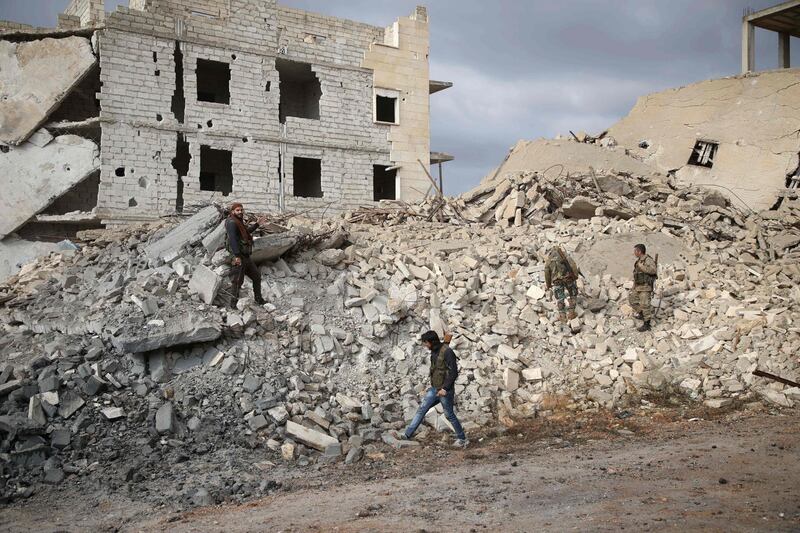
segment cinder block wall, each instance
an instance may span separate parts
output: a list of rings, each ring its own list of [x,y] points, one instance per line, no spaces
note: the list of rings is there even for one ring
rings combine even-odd
[[[92,26],[103,22],[105,13],[104,0],[72,0],[64,11],[63,15],[78,17],[80,21],[80,26]]]
[[[383,28],[276,6],[272,0],[152,0],[132,4],[143,9],[120,8],[106,18],[107,29],[101,33],[101,72],[102,162],[98,208],[102,218],[136,220],[152,218],[176,210],[179,178],[173,164],[178,133],[188,141],[191,157],[187,176],[183,177],[183,202],[187,208],[198,202],[239,200],[258,210],[277,210],[280,194],[279,145],[286,144],[284,195],[287,210],[317,209],[332,213],[373,202],[373,164],[392,165],[392,127],[373,122],[373,71],[360,64],[372,41],[384,41]],[[275,65],[276,57],[308,63],[319,80],[322,91],[319,120],[288,117],[284,126],[279,122],[280,80]],[[232,152],[233,192],[225,198],[218,192],[200,190],[200,145]],[[230,69],[230,104],[197,101],[197,59],[226,62]],[[323,198],[294,198],[292,159],[296,156],[320,158]],[[171,109],[176,87],[176,67],[174,56],[177,41],[182,51],[184,119],[181,123]],[[427,54],[424,58],[425,94],[427,106]],[[427,130],[422,141],[427,157]]]

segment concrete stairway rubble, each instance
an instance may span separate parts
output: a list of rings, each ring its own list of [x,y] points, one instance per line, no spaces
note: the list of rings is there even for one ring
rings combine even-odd
[[[461,370],[456,386],[459,414],[470,434],[546,413],[557,402],[578,409],[648,406],[653,394],[703,403],[709,408],[759,401],[775,408],[792,408],[800,401],[799,389],[754,375],[757,369],[795,380],[800,376],[800,334],[793,325],[799,318],[800,204],[788,198],[777,211],[741,212],[719,195],[700,188],[676,188],[668,177],[599,172],[563,179],[521,170],[497,176],[459,198],[358,210],[322,222],[288,214],[274,218],[263,237],[261,270],[267,304],[257,307],[248,296],[233,310],[226,305],[229,257],[218,234],[221,212],[209,206],[178,225],[163,223],[80,232],[77,250],[57,252],[25,265],[0,291],[0,452],[9,481],[2,490],[5,499],[24,495],[42,482],[69,483],[85,475],[102,483],[114,476],[133,490],[152,476],[177,476],[164,461],[228,465],[204,480],[211,495],[237,478],[237,498],[270,491],[252,472],[251,463],[283,461],[299,465],[361,459],[390,451],[391,431],[402,428],[414,413],[427,379],[427,355],[416,342],[426,329],[452,332]],[[543,254],[556,243],[575,256],[584,271],[576,319],[561,325],[543,287]],[[653,332],[639,333],[628,302],[632,245],[641,242],[660,255],[655,303],[658,313]],[[436,411],[430,411],[421,436],[448,428]],[[142,496],[156,503],[169,495],[154,490]]]

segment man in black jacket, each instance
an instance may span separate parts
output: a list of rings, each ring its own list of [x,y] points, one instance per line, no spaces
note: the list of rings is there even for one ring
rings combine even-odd
[[[468,443],[461,425],[454,412],[454,387],[458,372],[456,357],[453,351],[448,345],[441,342],[436,331],[427,331],[420,338],[424,346],[430,350],[430,373],[431,385],[411,423],[405,431],[400,434],[400,438],[410,439],[421,423],[429,410],[439,403],[443,406],[446,417],[454,429],[456,436],[455,446],[465,448]]]
[[[246,227],[244,223],[244,211],[241,203],[232,203],[229,217],[225,220],[225,227],[227,235],[228,250],[233,256],[231,273],[232,279],[232,295],[231,308],[236,308],[239,297],[240,290],[246,275],[251,279],[256,303],[260,305],[265,303],[261,291],[261,279],[260,272],[251,258],[253,240],[252,233],[259,225],[258,221]]]

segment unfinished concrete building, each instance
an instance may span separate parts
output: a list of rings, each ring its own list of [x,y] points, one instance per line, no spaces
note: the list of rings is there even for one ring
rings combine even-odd
[[[54,28],[36,28],[0,21],[0,131],[2,180],[0,184],[0,240],[26,224],[90,224],[146,221],[208,202],[242,201],[251,209],[264,211],[299,210],[329,214],[384,199],[415,201],[425,196],[430,188],[429,95],[452,84],[428,79],[429,26],[424,6],[384,28],[279,6],[274,0],[136,0],[107,14],[102,0],[72,0]]]

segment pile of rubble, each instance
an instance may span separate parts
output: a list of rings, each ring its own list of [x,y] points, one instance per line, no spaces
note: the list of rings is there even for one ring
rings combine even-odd
[[[347,215],[348,222],[394,225],[412,220],[445,222],[462,225],[475,224],[491,225],[498,224],[504,227],[538,224],[545,220],[559,218],[583,219],[596,216],[627,220],[647,209],[645,202],[668,198],[675,190],[671,178],[659,175],[644,177],[616,172],[565,176],[556,168],[551,172],[540,173],[532,171],[509,172],[486,180],[474,189],[455,198],[433,196],[414,206],[399,201],[388,201],[379,207],[364,207]],[[705,206],[728,207],[729,203],[722,194],[700,194]]]
[[[776,211],[758,214],[734,211],[723,196],[698,189],[674,187],[668,179],[615,174],[551,178],[524,172],[501,176],[456,199],[433,199],[421,205],[357,212],[324,222],[290,218],[278,219],[255,244],[254,258],[261,266],[267,305],[243,299],[236,310],[226,308],[228,259],[218,209],[209,206],[173,228],[142,227],[81,233],[78,250],[55,254],[27,265],[9,284],[0,316],[2,327],[0,379],[1,493],[7,498],[29,494],[39,482],[90,482],[157,500],[167,496],[147,483],[168,475],[188,505],[244,497],[275,489],[251,467],[283,461],[299,464],[378,457],[384,446],[415,445],[390,436],[412,417],[427,381],[427,356],[415,340],[426,328],[452,332],[461,370],[457,385],[458,409],[468,432],[540,413],[557,401],[575,409],[646,405],[648,392],[679,394],[713,407],[757,399],[788,408],[800,400],[800,390],[753,375],[756,369],[793,379],[799,375],[800,315],[798,209],[788,200]],[[555,320],[555,303],[547,299],[543,285],[543,253],[555,243],[575,256],[584,273],[577,318],[565,325]],[[657,318],[653,333],[636,333],[627,298],[632,245],[639,241],[660,256],[656,296]],[[445,417],[431,410],[424,432],[449,430]]]

